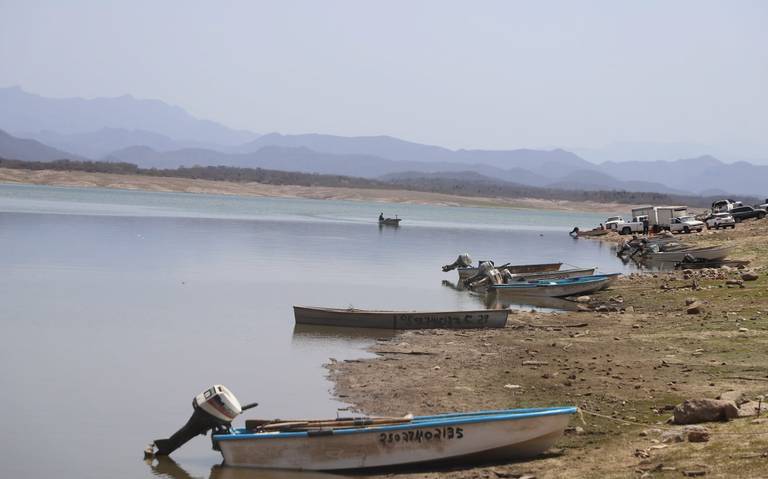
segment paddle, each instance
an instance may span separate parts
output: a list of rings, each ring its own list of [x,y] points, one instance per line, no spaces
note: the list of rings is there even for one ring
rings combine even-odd
[[[346,418],[331,420],[282,420],[278,419],[274,420],[246,420],[246,429],[257,429],[265,431],[276,431],[302,429],[336,428],[343,427],[358,427],[374,425],[378,425],[401,424],[411,422],[414,416],[410,415],[402,417],[376,417]]]

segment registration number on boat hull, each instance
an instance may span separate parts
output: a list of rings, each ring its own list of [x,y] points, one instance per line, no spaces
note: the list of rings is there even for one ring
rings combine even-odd
[[[379,443],[383,445],[390,445],[402,443],[420,443],[436,441],[443,441],[460,440],[464,438],[464,428],[447,426],[436,428],[407,430],[394,432],[380,433],[378,437]]]

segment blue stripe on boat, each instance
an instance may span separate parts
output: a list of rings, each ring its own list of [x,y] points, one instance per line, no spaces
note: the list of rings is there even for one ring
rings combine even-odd
[[[413,418],[411,422],[402,424],[378,426],[374,425],[363,427],[341,428],[331,429],[333,435],[340,435],[375,432],[397,431],[425,427],[435,427],[508,420],[514,420],[555,415],[574,414],[578,411],[576,407],[550,407],[548,408],[537,408],[483,411],[460,413],[451,413],[428,416],[418,416]],[[231,434],[217,434],[212,437],[214,441],[254,439],[266,439],[300,437],[309,437],[308,432],[292,432],[254,433],[242,428],[238,428]]]

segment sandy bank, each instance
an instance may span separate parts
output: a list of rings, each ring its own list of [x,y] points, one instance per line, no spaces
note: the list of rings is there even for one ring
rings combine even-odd
[[[574,405],[604,417],[585,415],[586,424],[576,417],[555,451],[536,459],[518,463],[456,467],[399,474],[404,478],[471,478],[518,477],[529,473],[539,478],[626,477],[683,477],[683,472],[703,472],[708,477],[765,477],[765,452],[768,448],[768,424],[746,418],[724,423],[705,423],[713,438],[705,443],[660,443],[661,433],[668,429],[669,408],[689,398],[702,397],[714,398],[731,389],[751,400],[768,392],[765,363],[768,345],[768,221],[740,225],[738,229],[694,236],[692,242],[732,242],[740,253],[753,260],[751,268],[760,278],[737,285],[742,273],[737,270],[706,270],[694,272],[646,273],[622,279],[612,289],[593,296],[592,311],[553,313],[520,312],[511,314],[506,329],[456,331],[444,330],[404,332],[390,339],[382,338],[372,348],[380,357],[363,361],[333,362],[327,366],[338,397],[368,414],[398,415],[411,412],[416,414],[518,407]],[[702,305],[698,314],[688,314],[686,301],[694,299]]]
[[[345,200],[390,203],[403,203],[448,206],[487,207],[502,207],[570,211],[603,212],[607,214],[629,211],[633,206],[614,203],[579,202],[525,198],[494,198],[472,197],[403,190],[369,189],[283,185],[271,185],[256,183],[243,183],[177,178],[160,178],[137,175],[126,175],[72,171],[68,172],[48,170],[37,171],[0,168],[0,183],[16,183],[76,187],[95,187],[166,192],[177,192],[265,197]]]

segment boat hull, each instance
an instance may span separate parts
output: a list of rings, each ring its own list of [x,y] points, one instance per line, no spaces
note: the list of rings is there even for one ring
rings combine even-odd
[[[543,281],[524,283],[514,283],[498,285],[493,286],[492,289],[498,293],[503,294],[529,296],[561,297],[581,295],[592,293],[606,288],[615,281],[618,275],[603,275],[586,280],[578,281],[583,278],[572,278],[565,280]]]
[[[510,265],[503,268],[513,274],[528,273],[543,272],[558,271],[563,263],[547,263],[543,264]],[[478,274],[480,268],[476,267],[467,267],[465,268],[457,268],[460,280],[467,279]]]
[[[427,419],[415,418],[411,424],[335,430],[313,435],[305,432],[248,434],[243,433],[214,436],[214,440],[228,465],[281,469],[318,470],[342,470],[376,468],[436,462],[521,459],[534,456],[550,448],[562,434],[576,408],[551,408],[539,410],[519,410],[531,412],[498,411],[488,414],[431,416]]]
[[[583,268],[579,269],[560,270],[548,272],[521,273],[513,274],[512,281],[531,281],[547,279],[563,279],[579,277],[592,275],[596,268]]]
[[[501,328],[505,326],[508,314],[507,310],[446,311],[425,311],[421,312],[395,311],[373,311],[350,309],[317,308],[294,306],[294,313],[296,324],[347,327],[388,329],[461,329],[484,328]]]
[[[383,220],[379,220],[379,225],[382,226],[399,226],[401,219],[398,219],[388,218]]]
[[[682,262],[686,256],[690,255],[695,258],[704,260],[715,261],[725,259],[729,254],[732,248],[726,247],[713,247],[711,248],[685,249],[675,251],[655,252],[647,254],[647,258],[654,261],[675,262]]]

